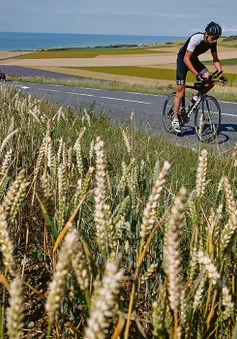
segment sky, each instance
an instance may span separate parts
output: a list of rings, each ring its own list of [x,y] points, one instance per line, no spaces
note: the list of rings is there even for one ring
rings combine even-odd
[[[20,0],[1,0],[1,9],[0,32],[33,32],[97,34],[136,35],[177,36],[186,37],[195,32],[204,31],[206,26],[210,21],[214,21],[220,24],[223,29],[223,35],[237,35],[237,0],[231,0],[222,1],[218,0],[195,1],[189,0],[95,0]]]

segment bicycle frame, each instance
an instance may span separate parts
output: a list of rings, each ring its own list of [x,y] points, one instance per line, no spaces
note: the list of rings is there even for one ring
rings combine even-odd
[[[211,84],[209,83],[219,82],[219,80],[214,80],[217,78],[224,72],[222,70],[221,72],[215,71],[214,73],[210,75],[207,79],[205,79],[201,82],[197,82],[193,84],[195,85],[185,85],[185,88],[197,90],[199,94],[199,99],[196,104],[195,102],[194,104],[186,114],[189,119],[190,117],[196,107],[197,109],[202,103],[202,113],[204,113],[204,97],[206,93],[206,85]],[[182,99],[181,108],[185,107],[185,95]]]

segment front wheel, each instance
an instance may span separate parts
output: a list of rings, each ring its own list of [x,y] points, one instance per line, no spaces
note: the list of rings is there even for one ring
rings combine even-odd
[[[172,122],[173,112],[173,102],[176,95],[175,91],[174,93],[171,93],[166,99],[164,103],[162,114],[162,121],[165,128],[169,133],[174,133],[174,130],[171,123]]]
[[[220,106],[218,102],[214,97],[206,95],[203,100],[202,104],[200,105],[198,110],[196,111],[195,120],[195,128],[196,134],[199,140],[203,142],[210,142],[217,138],[217,137],[219,133],[219,129],[221,122],[221,111]]]

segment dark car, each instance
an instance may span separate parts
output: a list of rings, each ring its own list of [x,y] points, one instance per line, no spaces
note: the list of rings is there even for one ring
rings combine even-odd
[[[0,70],[0,81],[6,81],[6,74]]]

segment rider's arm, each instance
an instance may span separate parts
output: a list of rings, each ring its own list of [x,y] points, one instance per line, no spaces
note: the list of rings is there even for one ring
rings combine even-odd
[[[213,64],[214,62],[215,67],[218,72],[221,72],[222,70],[221,64],[219,59],[218,54],[217,52],[212,52]]]
[[[183,61],[184,59],[184,62],[189,69],[189,70],[194,74],[195,78],[198,73],[194,67],[191,61],[191,57],[193,54],[193,52],[188,50],[186,52]]]

